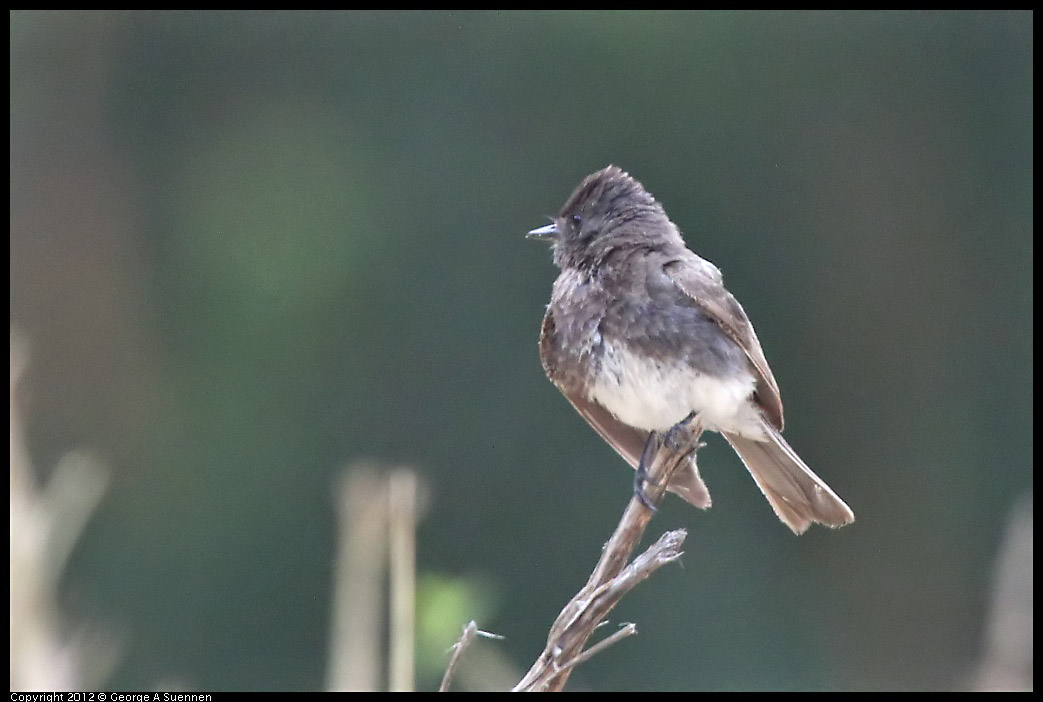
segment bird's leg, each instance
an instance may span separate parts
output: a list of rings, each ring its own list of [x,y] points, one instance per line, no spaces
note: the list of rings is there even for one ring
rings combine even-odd
[[[696,417],[697,413],[693,410],[683,419],[678,422],[665,432],[663,439],[663,443],[673,451],[678,452],[686,447],[681,441],[681,437],[688,424]]]
[[[657,432],[651,431],[647,439],[636,470],[634,481],[634,493],[638,500],[646,507],[654,513],[658,510],[648,497],[644,490],[644,486],[649,481],[648,467],[654,459],[655,453],[659,446]]]
[[[691,447],[681,441],[683,433],[694,418],[698,415],[693,410],[683,419],[661,434],[655,431],[650,432],[641,455],[636,471],[634,481],[634,494],[642,504],[653,512],[658,510],[644,491],[645,484],[649,482],[649,474],[648,469],[655,457],[657,449],[661,446],[665,446],[677,454],[686,448],[690,450],[701,448],[701,444]]]

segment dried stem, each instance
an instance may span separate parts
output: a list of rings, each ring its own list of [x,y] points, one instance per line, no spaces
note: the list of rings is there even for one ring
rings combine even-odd
[[[446,670],[440,685],[439,692],[444,692],[448,691],[451,680],[456,667],[460,661],[463,651],[474,639],[478,631],[476,622],[472,620],[464,627],[462,636],[453,647],[453,652]]]
[[[416,579],[416,542],[418,479],[414,470],[400,467],[388,476],[389,539],[390,613],[389,650],[389,690],[395,692],[409,692],[414,690],[414,662]]]
[[[609,644],[602,642],[585,653],[583,649],[593,632],[624,595],[663,565],[678,558],[687,532],[681,529],[665,533],[656,543],[626,566],[652,516],[651,511],[634,496],[630,501],[614,533],[604,548],[601,557],[587,583],[563,609],[550,629],[546,647],[529,671],[515,687],[513,691],[560,691],[564,686],[572,669]],[[677,449],[667,445],[660,447],[649,469],[649,480],[644,491],[654,505],[659,503],[674,473],[688,461],[698,445],[701,428],[694,420],[676,440]],[[618,633],[606,640],[612,643],[625,637]]]

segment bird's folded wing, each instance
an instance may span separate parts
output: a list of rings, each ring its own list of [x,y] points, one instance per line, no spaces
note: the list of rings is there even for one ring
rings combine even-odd
[[[756,336],[752,325],[738,301],[724,288],[719,270],[711,264],[692,254],[690,258],[675,259],[665,264],[663,269],[680,290],[699,306],[744,352],[751,362],[758,376],[756,395],[766,418],[774,426],[781,431],[783,427],[783,411],[779,389]]]

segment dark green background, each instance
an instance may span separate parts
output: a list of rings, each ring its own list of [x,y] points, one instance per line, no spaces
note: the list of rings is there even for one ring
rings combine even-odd
[[[641,633],[583,665],[573,682],[594,689],[868,689],[966,687],[981,647],[992,570],[1010,506],[1032,488],[1032,15],[1028,13],[12,13],[11,17],[11,317],[32,345],[25,411],[34,463],[44,476],[64,450],[87,445],[107,456],[116,479],[71,563],[62,591],[67,618],[102,622],[124,641],[110,686],[144,690],[174,679],[193,689],[315,689],[324,685],[334,516],[330,488],[343,465],[363,455],[414,464],[431,485],[431,507],[418,535],[420,571],[470,577],[497,605],[482,627],[508,637],[497,646],[522,669],[534,659],[559,608],[582,584],[630,495],[631,473],[542,376],[535,339],[555,272],[546,247],[524,240],[589,172],[615,162],[657,195],[694,250],[718,265],[754,322],[784,395],[789,441],[857,512],[854,526],[795,538],[775,518],[734,455],[716,436],[700,456],[715,508],[702,514],[671,497],[652,524],[652,534],[683,525],[691,531],[682,567],[666,568],[626,598],[612,620],[637,621]]]

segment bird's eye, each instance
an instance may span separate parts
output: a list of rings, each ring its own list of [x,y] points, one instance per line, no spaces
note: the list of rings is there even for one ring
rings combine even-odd
[[[572,220],[575,226],[578,227],[582,225],[583,221],[582,215],[577,214],[572,215]]]

